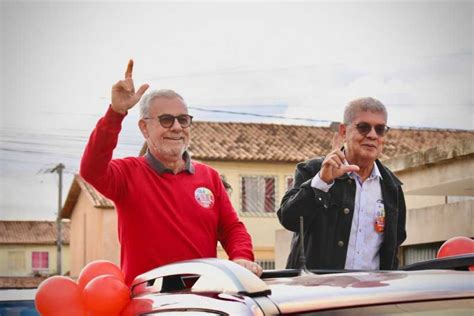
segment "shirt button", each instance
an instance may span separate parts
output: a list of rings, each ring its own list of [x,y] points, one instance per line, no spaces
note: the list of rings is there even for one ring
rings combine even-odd
[[[343,214],[347,214],[346,215],[350,213],[350,209],[348,208],[344,208],[343,212],[345,213]]]
[[[344,242],[342,241],[338,241],[338,245],[339,247],[343,247],[344,246]]]

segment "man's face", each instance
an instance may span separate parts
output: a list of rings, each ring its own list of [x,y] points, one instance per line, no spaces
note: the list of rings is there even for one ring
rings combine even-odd
[[[176,116],[188,114],[186,106],[182,100],[178,98],[166,98],[160,97],[153,100],[149,107],[148,120],[141,119],[139,123],[142,133],[146,140],[150,151],[154,157],[163,162],[175,161],[182,158],[183,153],[188,147],[190,139],[190,127],[182,127],[176,118],[170,128],[163,127],[158,118],[164,114]]]
[[[383,149],[384,137],[377,134],[375,130],[376,125],[379,128],[386,125],[386,120],[383,113],[366,111],[359,111],[351,124],[347,125],[341,125],[341,131],[346,143],[346,154],[349,161],[354,164],[363,165],[367,165],[373,163],[380,155]],[[365,135],[358,130],[357,125],[363,126],[365,122],[371,126],[370,131]]]

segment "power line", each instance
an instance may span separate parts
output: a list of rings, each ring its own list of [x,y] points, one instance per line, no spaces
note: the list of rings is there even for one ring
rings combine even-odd
[[[290,117],[274,115],[262,114],[243,112],[232,111],[224,110],[207,109],[203,108],[195,107],[190,106],[189,108],[192,109],[207,112],[220,113],[237,115],[241,115],[257,117],[272,118],[276,118],[288,120],[296,120],[313,122],[318,123],[330,123],[333,121],[327,120],[320,120],[308,118],[302,118]]]

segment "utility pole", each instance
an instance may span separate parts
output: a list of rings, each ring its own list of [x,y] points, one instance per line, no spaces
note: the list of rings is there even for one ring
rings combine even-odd
[[[62,220],[60,215],[62,207],[62,181],[63,171],[65,167],[64,164],[60,163],[53,168],[49,170],[51,174],[52,173],[57,172],[59,177],[58,190],[58,209],[56,221],[57,229],[57,236],[56,240],[57,250],[57,274],[62,276]]]

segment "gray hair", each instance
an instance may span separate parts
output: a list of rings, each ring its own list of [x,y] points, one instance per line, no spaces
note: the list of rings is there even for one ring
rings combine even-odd
[[[162,98],[171,99],[178,98],[183,102],[187,109],[187,106],[182,96],[175,92],[175,91],[168,89],[161,89],[159,90],[154,90],[148,93],[144,96],[142,98],[140,102],[140,118],[142,119],[147,117],[149,113],[149,108],[152,102],[157,98]]]
[[[345,109],[344,113],[344,117],[343,124],[347,125],[351,124],[359,112],[364,112],[369,111],[373,113],[383,113],[386,122],[388,117],[387,111],[384,105],[378,100],[374,98],[370,97],[365,97],[363,98],[355,99],[348,104]]]

